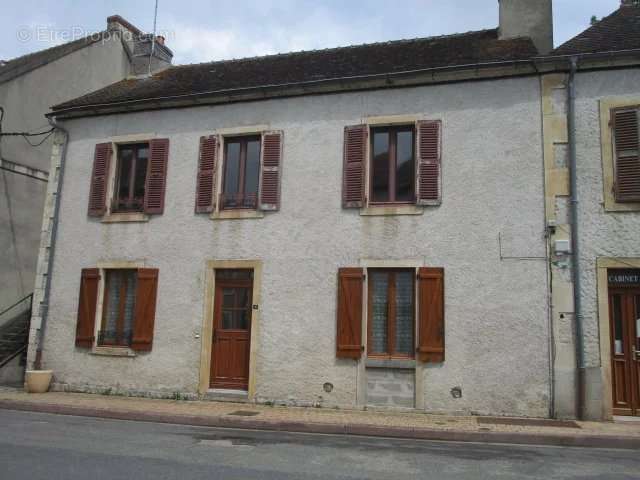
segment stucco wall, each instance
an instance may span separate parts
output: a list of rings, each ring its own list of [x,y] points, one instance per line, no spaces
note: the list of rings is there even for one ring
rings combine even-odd
[[[601,128],[609,128],[608,124],[600,126],[599,101],[612,97],[629,97],[630,101],[640,104],[640,71],[633,69],[604,72],[582,73],[577,76],[576,86],[577,90],[576,115],[578,172],[579,216],[579,232],[581,247],[581,258],[582,306],[584,318],[586,361],[586,367],[600,367],[600,360],[596,274],[596,257],[640,257],[640,242],[637,235],[640,230],[640,211],[632,212],[605,212],[603,204],[603,168],[600,138]]]
[[[44,354],[45,365],[54,369],[57,381],[78,388],[97,386],[143,391],[197,391],[201,340],[204,305],[205,260],[216,259],[263,259],[261,322],[256,373],[257,395],[262,399],[314,402],[322,395],[324,404],[356,405],[357,362],[335,359],[336,272],[340,266],[358,266],[363,259],[419,259],[422,264],[446,268],[446,362],[423,368],[422,395],[426,410],[548,416],[549,372],[546,267],[544,260],[499,259],[498,236],[502,233],[504,257],[543,257],[545,253],[539,81],[528,78],[324,96],[315,96],[250,103],[81,119],[67,122],[71,134],[53,274],[50,315]],[[366,217],[341,208],[343,126],[360,123],[365,115],[416,114],[443,121],[443,203],[420,216]],[[258,124],[284,131],[281,210],[262,219],[216,221],[193,213],[198,137],[216,129]],[[153,352],[133,358],[101,357],[73,348],[81,268],[112,260],[142,260],[160,270]],[[86,217],[89,181],[95,144],[117,135],[151,133],[171,140],[165,213],[143,224],[104,224]],[[461,386],[462,398],[453,400],[450,389]],[[335,385],[331,394],[323,391],[325,381]]]
[[[50,106],[98,89],[124,78],[128,72],[128,60],[118,39],[112,38],[104,43],[100,42],[72,53],[53,62],[0,85],[0,105],[4,107],[3,132],[44,131],[50,128],[45,116]],[[43,182],[0,171],[0,270],[0,309],[16,301],[33,290],[36,263],[46,186]],[[42,170],[48,171],[52,144],[51,137],[37,148],[31,147],[22,137],[2,137],[1,151],[4,159]],[[32,143],[39,143],[44,137],[30,138]]]

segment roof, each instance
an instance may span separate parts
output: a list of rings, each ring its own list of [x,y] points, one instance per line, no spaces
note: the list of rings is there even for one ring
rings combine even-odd
[[[5,60],[3,65],[0,61],[0,83],[6,82],[65,56],[76,51],[100,41],[106,32],[101,32],[66,43],[32,53],[9,60]]]
[[[530,38],[517,38],[499,41],[497,28],[446,36],[413,39],[265,56],[170,67],[150,77],[124,80],[76,99],[54,106],[52,110],[80,109],[94,105],[113,104],[123,102],[137,102],[197,95],[212,95],[260,88],[339,80],[349,80],[445,67],[470,66],[487,63],[511,62],[530,59],[538,53]]]
[[[591,53],[621,51],[625,50],[640,49],[640,5],[623,5],[610,15],[599,21],[583,32],[552,51],[549,55],[575,55]]]

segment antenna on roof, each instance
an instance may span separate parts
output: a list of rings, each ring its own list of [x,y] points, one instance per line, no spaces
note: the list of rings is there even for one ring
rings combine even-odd
[[[149,76],[151,76],[152,65],[152,60],[155,48],[156,38],[157,10],[158,12],[158,0],[156,0],[155,3],[154,17],[153,28],[153,34],[151,40],[151,47],[149,60],[148,71]]]

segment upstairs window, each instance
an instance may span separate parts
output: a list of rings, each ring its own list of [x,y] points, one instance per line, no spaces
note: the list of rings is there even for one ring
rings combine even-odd
[[[113,207],[112,212],[142,212],[144,208],[145,190],[147,175],[149,155],[149,145],[145,143],[132,145],[127,144],[118,146],[118,151],[116,177],[116,183]]]
[[[636,107],[615,109],[612,113],[612,121],[615,149],[615,186],[614,190],[616,202],[640,202],[640,108]]]
[[[221,197],[222,201],[221,208],[226,209],[257,209],[261,152],[261,136],[248,136],[246,137],[235,137],[225,138],[223,190]]]
[[[370,197],[372,203],[413,203],[415,199],[415,138],[413,126],[402,126],[398,127],[372,128],[371,135]]]

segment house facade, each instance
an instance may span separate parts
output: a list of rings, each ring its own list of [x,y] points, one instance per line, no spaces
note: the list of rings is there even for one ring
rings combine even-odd
[[[572,271],[559,232],[571,228],[571,217],[556,216],[567,190],[554,193],[569,177],[560,155],[583,142],[585,162],[598,158],[592,133],[601,95],[634,88],[632,67],[606,88],[599,78],[613,74],[592,63],[590,71],[566,73],[569,56],[551,49],[551,2],[542,1],[532,15],[530,2],[502,0],[500,29],[446,36],[171,68],[149,79],[116,84],[53,108],[58,126],[51,165],[64,170],[64,185],[51,183],[58,218],[56,235],[45,240],[56,247],[50,270],[42,260],[43,272],[52,278],[50,289],[36,292],[50,306],[46,315],[32,318],[30,364],[42,353],[41,364],[54,371],[56,389],[133,395],[221,398],[293,405],[413,408],[428,411],[540,417],[576,415],[576,367],[566,349],[578,352],[571,333],[573,305],[561,311],[555,300],[561,287],[571,301]],[[585,123],[578,123],[576,144],[568,140],[568,74],[578,83]],[[615,255],[633,256],[632,241]]]

